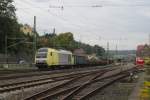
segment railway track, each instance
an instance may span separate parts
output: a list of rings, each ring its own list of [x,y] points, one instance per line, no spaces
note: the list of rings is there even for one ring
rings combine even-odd
[[[89,71],[77,73],[67,74],[62,76],[58,76],[46,78],[38,79],[30,80],[19,82],[12,83],[6,84],[4,84],[0,85],[0,93],[10,92],[11,91],[20,90],[22,88],[28,88],[41,85],[52,83],[62,81],[66,81],[74,79],[74,78],[83,77],[95,74],[100,72],[102,72],[100,71],[105,72],[109,70],[97,70],[95,71]]]
[[[131,68],[133,69],[124,70],[126,71],[116,72],[114,74],[114,70],[106,71],[101,71],[97,73],[89,75],[90,76],[86,76],[88,75],[82,76],[83,75],[75,77],[74,78],[70,80],[65,82],[62,84],[52,87],[38,93],[34,94],[31,96],[24,99],[25,100],[58,100],[84,100],[88,98],[93,95],[99,91],[116,82],[126,77],[130,76],[130,73],[135,71],[137,69]],[[105,82],[102,81],[106,80],[105,81]]]
[[[91,68],[93,67],[83,68],[69,69],[57,70],[43,71],[35,70],[31,71],[33,70],[27,71],[12,71],[14,72],[10,71],[5,70],[7,71],[0,71],[0,80],[13,79],[26,77],[37,76],[45,75],[56,74],[65,73],[69,73],[77,71],[82,71],[83,70],[84,72],[85,68],[87,70],[94,70],[95,68],[95,70],[99,69],[103,69],[111,67],[114,67],[114,65],[106,65],[108,66],[95,67]]]
[[[10,70],[6,69],[8,70],[4,69],[6,70],[2,69],[4,70],[1,69],[0,71],[0,75],[5,75],[17,73],[19,74],[22,73],[27,73],[31,72],[40,71],[37,69],[30,69],[20,70],[22,69],[18,70]]]

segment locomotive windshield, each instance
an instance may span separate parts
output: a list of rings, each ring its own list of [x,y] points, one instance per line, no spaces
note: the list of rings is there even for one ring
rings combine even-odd
[[[40,53],[38,54],[37,54],[36,58],[46,58],[47,56],[47,54],[45,53]]]

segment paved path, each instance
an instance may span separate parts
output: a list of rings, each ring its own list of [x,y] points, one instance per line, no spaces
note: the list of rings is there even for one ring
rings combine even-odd
[[[128,100],[140,100],[140,96],[139,98],[140,94],[140,90],[142,85],[143,85],[145,74],[145,72],[141,72],[143,73],[140,73],[140,75],[139,79],[132,92],[131,95],[130,95]]]

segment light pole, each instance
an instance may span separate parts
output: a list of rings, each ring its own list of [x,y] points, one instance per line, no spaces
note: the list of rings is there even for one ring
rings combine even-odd
[[[107,42],[107,64],[109,64],[109,42]]]
[[[8,55],[7,46],[7,35],[6,33],[5,40],[5,53],[6,65],[8,62],[8,58],[7,60],[8,56],[7,58]]]
[[[36,46],[37,48],[36,43],[37,39],[36,30],[36,16],[34,16],[34,26],[33,31],[34,35],[32,36],[34,36],[33,43],[33,48],[34,46],[33,50],[34,48],[33,53],[34,51],[33,56],[33,61],[34,63],[34,59],[36,52]]]

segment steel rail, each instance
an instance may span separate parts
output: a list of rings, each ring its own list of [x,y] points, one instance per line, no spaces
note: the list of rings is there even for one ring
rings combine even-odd
[[[10,88],[7,88],[1,87],[5,89],[0,89],[0,93],[8,92],[9,91],[20,90],[22,88],[27,88],[40,85],[51,83],[59,81],[71,79],[75,77],[78,77],[76,76],[80,74],[78,73],[79,74],[75,74],[75,76],[71,75],[73,74],[59,77],[48,78],[47,81],[41,82],[39,81],[43,81],[43,79],[41,80],[37,80],[34,82],[35,81],[30,81],[28,82],[33,82],[35,83],[30,83],[30,84],[27,82],[22,82],[18,87],[17,85],[20,83],[16,83],[16,84],[16,86],[14,86],[10,87],[11,85],[15,85],[15,84],[5,85],[1,85],[3,86],[7,86]],[[95,71],[93,72],[88,72],[80,73],[81,76],[84,76],[96,73],[96,72],[100,72],[99,71]],[[56,79],[59,78],[61,79]],[[26,84],[21,84],[24,83]],[[62,78],[63,77],[65,78]],[[38,81],[40,82],[37,82]]]
[[[84,88],[87,88],[85,87],[93,83],[104,80],[105,79],[112,78],[113,77],[117,77],[119,75],[125,74],[127,73],[124,73],[128,71],[125,71],[118,73],[114,75],[103,77],[99,79],[96,79],[83,83],[81,86],[74,90],[66,96],[60,100],[70,100],[71,98],[71,96],[72,98],[74,94],[75,95],[81,90]],[[47,99],[42,99],[45,100],[49,100]],[[134,69],[129,69],[132,70]]]
[[[25,100],[30,100],[34,99],[35,100],[37,98],[41,97],[41,96],[46,94],[50,91],[56,90],[57,88],[64,87],[66,85],[70,84],[75,81],[85,76],[94,74],[96,73],[88,73],[90,74],[78,76],[62,84],[56,86],[43,91],[33,95],[24,99]],[[102,71],[102,70],[101,69],[101,71]],[[97,73],[98,73],[98,72],[97,71]]]
[[[63,93],[64,91],[58,91],[58,92],[52,95],[49,95],[41,98],[38,100],[48,100],[52,99],[52,97]],[[91,81],[97,78],[98,77],[102,76],[103,74],[107,72],[108,71],[104,71],[104,72],[99,73],[94,76],[89,80],[86,81],[86,83]],[[76,87],[75,91],[76,90],[82,86],[82,82],[80,85],[74,87]],[[65,89],[65,91],[68,91],[71,89]],[[72,93],[72,92],[71,91],[71,93]]]
[[[58,70],[44,71],[39,71],[35,72],[31,73],[33,72],[28,72],[28,75],[27,73],[23,73],[11,74],[0,76],[0,80],[4,80],[8,79],[6,80],[10,79],[14,79],[26,77],[35,76],[47,75],[54,74],[66,73],[70,72],[71,74],[71,72],[80,71],[84,71],[85,67],[83,68],[69,69],[62,70]],[[108,67],[106,66],[102,66],[102,68],[94,68],[92,69],[92,67],[89,68],[89,67],[85,70],[90,71],[90,70],[88,69],[97,70],[100,69],[98,70],[103,70],[109,67],[112,67],[114,66],[110,65]]]
[[[61,78],[69,76],[67,77],[71,78],[69,77],[74,77],[74,75],[83,74],[85,74],[89,72],[84,72],[82,73],[68,74],[66,75],[53,77],[44,78],[38,79],[29,80],[20,82],[17,82],[5,84],[1,84],[0,87],[0,88],[12,86],[10,85],[16,85],[29,83],[38,81],[42,81],[50,79],[55,80],[57,80],[57,78]]]
[[[123,75],[127,73],[131,73],[130,72],[135,70],[135,68],[133,68],[120,72],[115,73],[117,74],[110,75],[103,77],[99,78],[100,75],[99,73],[99,76],[94,76],[93,79],[89,80],[84,83],[83,83],[76,87],[68,94],[63,98],[60,100],[70,100],[70,99],[73,95],[77,93],[81,90],[85,88],[87,86],[93,83],[95,83],[99,81],[101,81],[108,78],[117,77],[118,75],[122,75],[123,73]],[[69,81],[64,83],[64,84],[56,86],[57,87],[51,88],[36,94],[28,98],[24,99],[25,100],[37,100],[35,99],[42,100],[48,100],[53,98],[51,97],[58,96],[56,95],[61,94],[65,92],[70,91],[70,88],[61,90],[62,91],[58,91],[53,94],[52,94],[48,91],[56,90],[58,88],[62,87],[66,88],[64,86],[71,83],[71,82],[76,81],[79,77],[77,79],[73,79]]]
[[[83,100],[87,99],[91,97],[103,89],[107,87],[120,80],[130,76],[130,74],[124,74],[126,75],[122,75],[108,82],[107,82],[101,86],[88,93],[87,94],[82,96],[79,98],[77,99],[79,100]]]

